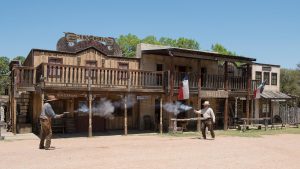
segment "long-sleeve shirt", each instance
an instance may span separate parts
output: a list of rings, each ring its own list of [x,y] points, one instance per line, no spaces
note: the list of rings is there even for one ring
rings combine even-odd
[[[213,121],[214,123],[215,121],[215,115],[212,109],[213,108],[208,107],[208,108],[201,109],[201,110],[195,112],[202,114],[204,119],[209,119],[210,117]]]
[[[56,115],[53,109],[52,110],[52,106],[48,103],[45,103],[42,108],[42,112],[41,113],[40,118],[45,119],[54,118]]]

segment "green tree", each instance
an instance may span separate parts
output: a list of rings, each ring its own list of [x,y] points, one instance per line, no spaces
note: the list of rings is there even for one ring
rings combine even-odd
[[[3,95],[5,93],[5,89],[9,86],[9,79],[8,75],[9,71],[9,58],[5,57],[6,56],[1,56],[0,59],[0,95]]]
[[[124,56],[127,57],[134,57],[135,55],[137,44],[139,44],[141,41],[137,36],[132,34],[127,34],[129,35],[120,35],[120,36],[117,40],[117,42],[119,45],[122,51]]]
[[[198,42],[192,39],[184,38],[185,37],[181,37],[177,39],[176,42],[176,47],[189,49],[193,49],[198,50],[200,49],[199,44]]]
[[[166,46],[176,47],[177,45],[176,46],[176,41],[177,40],[166,37],[161,37],[159,40],[160,44]]]
[[[227,55],[231,55],[235,56],[236,54],[237,53],[228,50],[222,45],[218,43],[214,44],[213,44],[211,48],[212,51],[222,54]]]
[[[282,68],[280,72],[280,88],[282,92],[294,95],[296,95],[300,96],[299,76],[299,71],[291,69],[286,69]]]
[[[13,59],[14,60],[19,60],[21,63],[22,66],[25,60],[25,57],[23,56],[18,56]]]
[[[161,45],[161,43],[157,40],[155,36],[151,35],[152,36],[148,36],[141,40],[142,43],[144,43],[156,45]]]

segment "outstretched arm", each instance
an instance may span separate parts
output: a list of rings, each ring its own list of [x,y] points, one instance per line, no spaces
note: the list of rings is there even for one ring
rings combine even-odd
[[[199,114],[201,114],[201,110],[196,111],[198,110],[194,110],[194,113]]]

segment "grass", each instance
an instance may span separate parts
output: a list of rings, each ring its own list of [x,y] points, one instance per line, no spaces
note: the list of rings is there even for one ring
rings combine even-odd
[[[286,129],[282,129],[272,130],[270,129],[266,131],[264,130],[248,130],[244,132],[243,132],[239,130],[226,130],[228,131],[220,130],[216,130],[215,132],[216,136],[225,136],[244,137],[261,137],[265,135],[269,135],[288,134],[300,134],[300,128],[284,128]],[[171,133],[167,133],[162,136],[180,137],[190,137],[201,136],[201,133],[197,132],[186,132],[182,133],[174,133],[176,134]]]

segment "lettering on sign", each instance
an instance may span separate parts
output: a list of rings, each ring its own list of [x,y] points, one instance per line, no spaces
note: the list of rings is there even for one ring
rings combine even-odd
[[[59,98],[73,98],[78,97],[78,94],[66,93],[59,93],[55,95]]]
[[[203,98],[228,98],[228,91],[201,91],[200,93],[200,97]]]
[[[122,56],[121,48],[119,46],[116,42],[114,38],[110,37],[101,37],[89,35],[82,35],[69,32],[64,32],[65,36],[59,39],[57,43],[57,49],[58,51],[67,52],[77,52],[90,47],[94,47],[102,53],[106,55],[118,56]]]

